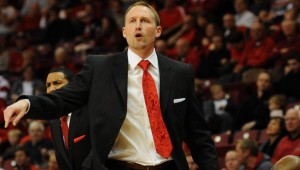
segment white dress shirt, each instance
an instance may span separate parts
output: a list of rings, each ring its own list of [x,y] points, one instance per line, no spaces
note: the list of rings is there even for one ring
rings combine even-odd
[[[23,80],[22,85],[23,90],[22,95],[33,95],[34,91],[33,85],[33,81],[24,81]]]
[[[248,28],[250,28],[252,25],[256,20],[257,19],[255,15],[251,12],[246,10],[246,11],[243,12],[235,15],[235,22],[236,26],[244,26]]]
[[[143,59],[134,53],[129,49],[128,52],[128,60],[129,64],[128,71],[128,91],[127,110],[127,114],[114,145],[109,155],[109,158],[124,161],[137,163],[145,166],[150,165],[158,165],[168,160],[157,154],[151,130],[147,111],[144,98],[142,86],[142,82],[143,70],[137,64]],[[151,64],[148,69],[149,72],[152,76],[155,82],[157,91],[159,96],[159,72],[158,61],[155,49],[150,56],[144,60],[149,60]]]
[[[69,113],[67,116],[67,124],[69,130],[70,125],[70,121],[72,113]],[[65,145],[65,139],[63,135],[62,133],[62,135],[64,143]],[[69,134],[69,133],[68,132],[68,134]]]

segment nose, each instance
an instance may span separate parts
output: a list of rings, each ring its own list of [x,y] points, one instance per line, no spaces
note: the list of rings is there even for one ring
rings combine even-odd
[[[141,22],[139,21],[137,22],[136,23],[136,28],[135,29],[137,30],[141,30]]]
[[[56,90],[56,87],[52,85],[51,85],[48,90],[48,94],[49,93],[53,91]]]

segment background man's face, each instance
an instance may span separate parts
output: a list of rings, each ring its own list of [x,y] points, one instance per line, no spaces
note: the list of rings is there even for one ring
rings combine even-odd
[[[29,159],[26,155],[24,151],[17,151],[15,154],[15,160],[18,166],[19,165],[20,166],[24,166],[28,163]]]
[[[265,73],[260,73],[258,76],[256,83],[257,89],[263,91],[267,90],[271,88],[271,78],[269,74]]]
[[[299,73],[300,67],[300,63],[295,59],[291,59],[287,61],[287,67],[289,67],[291,72],[297,73],[298,71]]]
[[[46,87],[47,93],[49,93],[64,86],[64,85],[68,84],[68,80],[65,77],[63,73],[59,72],[54,72],[49,74],[48,74],[46,82]]]
[[[286,127],[286,128],[289,133],[294,133],[298,131],[299,131],[300,126],[300,122],[299,115],[298,111],[297,111],[293,109],[286,111],[285,119]]]

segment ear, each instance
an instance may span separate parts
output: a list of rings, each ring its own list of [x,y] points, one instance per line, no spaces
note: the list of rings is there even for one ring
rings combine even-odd
[[[162,32],[162,27],[161,26],[157,26],[156,31],[156,35],[155,36],[156,38],[160,37],[160,36]]]
[[[122,34],[124,38],[126,38],[126,34],[125,27],[122,27]]]

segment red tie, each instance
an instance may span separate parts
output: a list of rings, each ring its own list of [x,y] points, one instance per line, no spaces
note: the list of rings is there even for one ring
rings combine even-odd
[[[151,63],[147,60],[143,60],[138,64],[144,71],[142,81],[144,97],[148,114],[152,133],[157,153],[161,155],[163,157],[167,159],[170,155],[173,147],[167,130],[162,117],[159,100],[158,101],[158,96],[154,80],[150,73],[148,71],[148,67]]]
[[[67,120],[68,116],[64,116],[60,118],[62,130],[63,134],[66,147],[68,150],[68,127]]]

